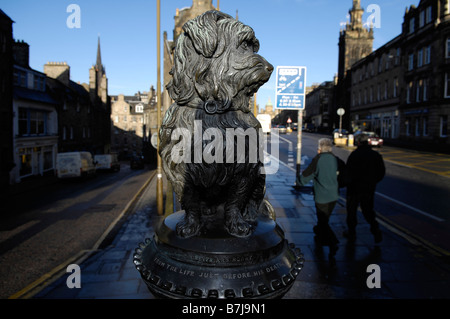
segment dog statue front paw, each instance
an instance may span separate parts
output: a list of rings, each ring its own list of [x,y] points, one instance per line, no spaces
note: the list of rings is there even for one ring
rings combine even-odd
[[[201,226],[199,220],[190,216],[186,216],[184,220],[178,223],[176,227],[177,233],[178,236],[184,238],[189,238],[195,236],[199,233]]]
[[[232,214],[232,216],[228,217],[225,225],[227,230],[230,235],[237,237],[247,237],[252,234],[253,229],[252,225],[244,220],[239,214]]]

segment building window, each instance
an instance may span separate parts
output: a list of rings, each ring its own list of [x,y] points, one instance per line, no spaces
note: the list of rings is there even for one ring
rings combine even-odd
[[[143,106],[142,104],[138,104],[137,106],[136,104],[136,113],[143,113]]]
[[[431,47],[430,45],[425,48],[425,63],[424,61],[425,65],[432,63],[431,62]]]
[[[428,101],[428,79],[427,79],[423,81],[423,101]]]
[[[70,128],[70,140],[73,140],[74,138],[74,130],[72,126]]]
[[[381,99],[381,86],[378,82],[377,89],[377,101],[380,101]]]
[[[426,10],[426,22],[427,24],[431,22],[432,22],[432,6],[428,6]]]
[[[63,140],[65,141],[67,138],[67,130],[66,126],[63,126],[62,139]]]
[[[448,133],[448,116],[446,115],[440,117],[440,137],[447,137]]]
[[[19,108],[19,136],[34,135],[45,135],[47,132],[46,125],[47,127],[47,113],[42,111],[25,108]]]
[[[410,118],[406,118],[405,125],[405,130],[406,136],[410,136]]]
[[[406,101],[408,104],[411,103],[411,95],[413,87],[413,82],[410,82],[407,88],[407,92],[406,92],[407,94]]]
[[[393,92],[393,96],[394,98],[398,96],[398,89],[399,85],[398,78],[394,78],[394,80],[393,85],[394,83]]]
[[[425,116],[422,120],[422,126],[423,132],[423,136],[428,136],[428,118],[426,117]]]
[[[415,120],[415,136],[420,136],[420,120],[421,119],[417,118]]]
[[[424,66],[423,65],[423,49],[420,49],[418,52],[417,62],[417,66],[420,67]]]
[[[28,176],[32,174],[32,149],[30,148],[25,148],[27,149],[22,149],[19,153],[19,173],[20,177],[23,177]]]
[[[424,26],[425,22],[425,11],[421,11],[419,15],[419,26],[420,28]]]
[[[415,29],[415,19],[414,17],[410,19],[409,26],[409,33],[413,33],[415,31],[414,27]]]
[[[450,98],[450,78],[447,72],[445,75],[445,80],[444,97],[446,98]]]
[[[116,115],[114,118],[114,122],[117,123],[119,122],[119,116]]]
[[[408,63],[408,71],[409,71],[413,70],[414,66],[414,54],[410,54],[409,56]]]
[[[445,56],[446,58],[450,58],[450,38],[447,38],[446,42],[446,46],[445,51],[446,52]]]
[[[423,80],[420,80],[417,86],[416,87],[416,102],[420,102],[420,95],[422,90],[423,84]]]
[[[369,100],[371,104],[373,101],[373,86],[371,86],[370,89]]]
[[[388,99],[388,80],[386,80],[385,83],[384,98],[385,100]]]

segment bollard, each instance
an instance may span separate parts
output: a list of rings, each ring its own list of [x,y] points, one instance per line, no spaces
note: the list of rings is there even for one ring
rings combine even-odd
[[[348,137],[348,145],[349,147],[353,147],[354,145],[354,137],[351,133]]]

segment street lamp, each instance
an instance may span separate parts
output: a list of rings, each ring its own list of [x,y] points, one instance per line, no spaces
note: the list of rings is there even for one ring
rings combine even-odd
[[[345,113],[345,109],[344,108],[340,108],[337,110],[337,114],[340,116],[339,129],[339,134],[343,133],[342,132],[342,117]]]

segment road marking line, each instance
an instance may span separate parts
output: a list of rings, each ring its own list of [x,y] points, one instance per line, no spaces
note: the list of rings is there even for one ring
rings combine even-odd
[[[400,201],[394,199],[386,195],[376,192],[375,194],[379,195],[380,196],[393,202],[403,206],[416,212],[430,218],[440,222],[446,221],[445,220],[430,214],[411,206]]]

